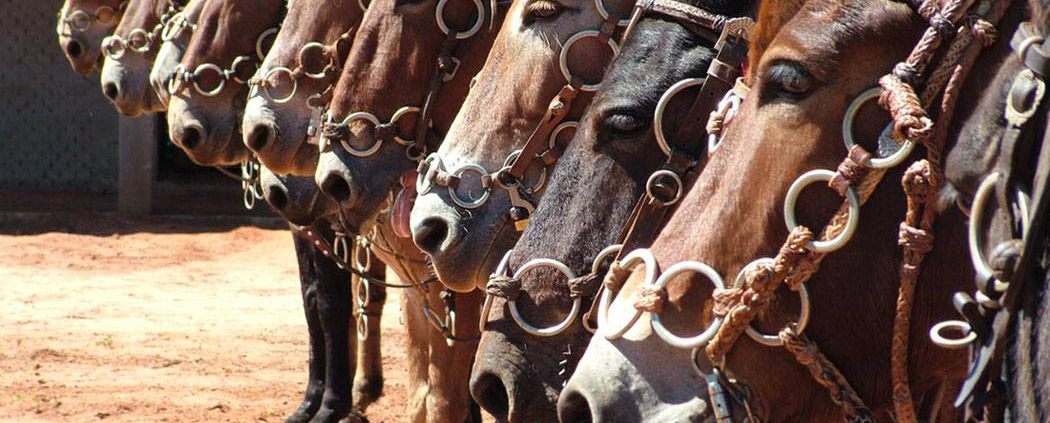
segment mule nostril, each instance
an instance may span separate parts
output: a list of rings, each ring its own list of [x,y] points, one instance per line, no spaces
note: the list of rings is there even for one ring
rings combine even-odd
[[[507,421],[509,410],[509,403],[507,390],[500,377],[493,373],[485,372],[472,381],[471,386],[471,394],[481,407],[489,413],[499,421]]]
[[[288,204],[288,195],[280,186],[274,185],[268,188],[265,196],[267,201],[276,209],[282,212]]]
[[[334,199],[338,202],[343,203],[349,202],[352,195],[349,183],[342,177],[335,173],[329,173],[323,181],[320,187],[323,192]]]
[[[562,393],[561,397],[558,402],[557,409],[560,423],[589,423],[593,422],[591,407],[585,396],[573,389],[568,389]]]
[[[120,92],[118,87],[116,83],[111,82],[104,84],[104,93],[107,98],[112,101],[116,101],[118,99]]]
[[[79,57],[82,53],[82,47],[79,42],[75,40],[70,40],[66,47],[66,52],[70,57],[75,59]]]
[[[181,136],[179,137],[179,141],[186,150],[194,150],[200,143],[202,136],[201,130],[194,126],[188,126],[183,128]]]
[[[249,146],[252,150],[257,152],[263,149],[270,142],[271,132],[269,126],[262,124],[257,124],[252,129],[249,135]]]
[[[445,220],[440,218],[431,217],[424,220],[413,234],[413,238],[416,245],[423,251],[432,255],[438,252],[448,235],[449,231],[449,225]]]

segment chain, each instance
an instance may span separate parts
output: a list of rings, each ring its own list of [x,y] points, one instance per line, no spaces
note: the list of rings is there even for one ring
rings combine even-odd
[[[77,10],[67,16],[59,16],[60,21],[77,33],[81,33],[85,32],[97,23],[105,27],[110,28],[115,27],[123,16],[126,11],[129,1],[122,1],[116,9],[107,5],[100,6],[92,13],[82,10]]]
[[[168,5],[166,11],[159,17],[159,21],[152,30],[148,31],[142,28],[136,28],[129,31],[127,38],[114,34],[103,39],[102,44],[102,51],[104,56],[110,59],[117,60],[121,59],[129,50],[136,53],[144,55],[151,51],[156,41],[161,38],[161,35],[168,22],[178,13],[182,11],[185,6],[176,2],[175,0],[168,0]]]

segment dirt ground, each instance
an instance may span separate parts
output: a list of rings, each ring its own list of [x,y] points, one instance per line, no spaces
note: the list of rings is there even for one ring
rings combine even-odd
[[[307,360],[307,338],[292,243],[287,231],[246,226],[217,219],[131,218],[113,214],[100,213],[68,219],[32,215],[0,216],[0,381],[0,422],[279,422],[298,406],[305,384]],[[385,395],[366,412],[372,422],[403,422],[406,393],[403,352],[406,340],[398,320],[397,292],[390,292],[383,323],[384,351],[395,355],[384,356]]]

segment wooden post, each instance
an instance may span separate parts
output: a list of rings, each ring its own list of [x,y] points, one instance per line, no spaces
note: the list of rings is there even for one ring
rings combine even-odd
[[[156,118],[152,113],[134,118],[119,116],[119,154],[118,211],[132,213],[150,213],[152,209],[152,188],[155,179],[157,160]]]

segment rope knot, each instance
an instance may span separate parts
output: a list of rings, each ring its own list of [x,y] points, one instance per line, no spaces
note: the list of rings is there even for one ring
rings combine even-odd
[[[930,26],[936,33],[939,38],[943,40],[952,37],[956,30],[954,24],[946,17],[941,13],[937,12],[931,16],[929,22]]]
[[[570,279],[569,278],[568,285],[571,298],[581,298],[593,296],[596,292],[601,279],[597,274],[589,274]]]
[[[503,298],[509,301],[516,301],[521,291],[521,279],[516,279],[508,275],[494,275],[490,276],[486,289],[487,294]]]
[[[668,296],[666,289],[663,286],[658,288],[650,285],[645,285],[637,295],[634,304],[634,308],[646,312],[658,314],[662,312]]]
[[[998,34],[993,24],[986,20],[982,19],[979,15],[973,14],[968,14],[965,23],[970,28],[973,33],[974,37],[986,47],[990,47],[998,39]]]
[[[930,163],[924,159],[912,163],[906,171],[902,179],[902,187],[906,195],[914,201],[921,203],[925,203],[935,194],[937,182],[936,177],[931,168]]]
[[[729,314],[732,309],[738,305],[743,304],[744,290],[740,288],[731,288],[729,289],[716,289],[713,294],[713,306],[712,313],[716,316],[723,317]]]
[[[619,261],[616,261],[611,264],[608,272],[603,281],[604,286],[608,289],[617,292],[620,290],[627,279],[630,275],[630,271],[624,268],[620,265]]]
[[[884,90],[880,98],[879,103],[890,112],[894,119],[894,132],[897,136],[907,138],[920,143],[926,143],[930,138],[933,132],[933,121],[928,117],[911,85],[905,83],[893,73],[880,79],[880,83]]]
[[[720,135],[724,127],[726,113],[722,113],[717,109],[710,112],[708,120],[706,126],[706,132],[711,135]]]
[[[901,222],[899,230],[899,237],[898,244],[905,248],[924,255],[933,249],[934,238],[932,233],[928,231],[913,227],[907,224],[907,222]]]
[[[865,164],[871,156],[864,148],[859,145],[855,145],[850,151],[849,155],[840,162],[835,176],[829,183],[830,187],[837,191],[840,196],[845,196],[849,187],[858,185],[862,180],[868,169]]]
[[[893,74],[903,83],[913,86],[918,83],[921,76],[920,72],[912,65],[906,62],[900,62],[893,68]]]
[[[339,122],[331,122],[323,124],[322,133],[325,139],[340,141],[348,140],[350,137],[349,125],[344,125]]]

